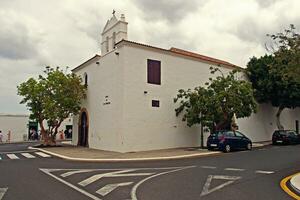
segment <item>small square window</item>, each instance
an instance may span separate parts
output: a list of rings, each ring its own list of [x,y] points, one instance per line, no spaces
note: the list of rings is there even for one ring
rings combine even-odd
[[[152,100],[152,107],[159,107],[159,102],[160,104],[159,100]]]

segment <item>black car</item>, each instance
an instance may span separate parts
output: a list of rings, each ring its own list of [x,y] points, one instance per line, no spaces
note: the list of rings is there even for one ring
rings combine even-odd
[[[225,152],[229,152],[234,149],[244,149],[251,150],[252,148],[252,143],[250,139],[245,136],[245,135],[238,131],[217,131],[217,132],[210,134],[210,135],[207,140],[207,148],[210,150],[214,149],[218,149]]]
[[[272,142],[274,145],[277,144],[300,144],[300,136],[296,131],[290,130],[275,130],[272,136]]]

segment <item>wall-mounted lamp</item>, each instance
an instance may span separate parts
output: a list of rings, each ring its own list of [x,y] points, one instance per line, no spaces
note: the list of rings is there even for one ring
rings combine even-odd
[[[145,91],[144,90],[144,94],[147,94],[149,92]]]
[[[119,52],[117,51],[114,52],[116,53],[114,54],[119,55]]]
[[[96,62],[97,65],[101,64],[99,63],[101,62]]]

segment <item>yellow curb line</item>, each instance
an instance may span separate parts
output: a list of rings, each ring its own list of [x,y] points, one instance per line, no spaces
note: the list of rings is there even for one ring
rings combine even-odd
[[[283,190],[289,195],[295,199],[298,200],[300,200],[300,196],[299,196],[290,190],[286,185],[287,182],[294,176],[298,174],[300,174],[300,173],[296,173],[296,174],[291,175],[281,180],[280,185]]]

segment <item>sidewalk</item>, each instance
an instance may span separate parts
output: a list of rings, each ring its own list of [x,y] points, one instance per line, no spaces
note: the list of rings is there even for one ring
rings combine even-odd
[[[44,152],[64,159],[76,161],[104,162],[136,161],[157,160],[165,160],[178,159],[198,157],[212,155],[220,154],[220,151],[209,151],[206,149],[202,149],[198,147],[193,147],[177,148],[158,150],[147,151],[135,152],[123,153],[108,151],[94,149],[70,145],[63,142],[61,147],[57,147],[39,148],[29,147],[32,149],[36,149]],[[255,143],[252,147],[260,147],[270,144],[268,143]]]
[[[290,183],[294,190],[300,195],[300,173],[297,174],[291,178]]]
[[[194,147],[179,148],[159,150],[148,151],[134,152],[123,153],[93,149],[82,147],[63,144],[61,147],[38,148],[30,147],[28,148],[32,149],[36,149],[44,152],[64,159],[76,161],[80,161],[103,162],[109,162],[132,161],[136,161],[159,160],[166,160],[188,158],[197,157],[218,154],[221,152],[217,151],[209,151],[205,149],[202,149]]]

